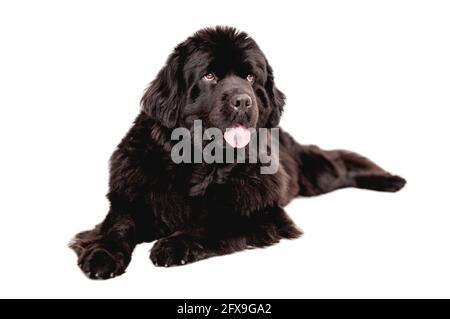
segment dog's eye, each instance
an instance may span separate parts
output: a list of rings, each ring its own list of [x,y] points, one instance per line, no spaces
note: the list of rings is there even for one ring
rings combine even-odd
[[[248,81],[252,83],[255,81],[255,76],[252,74],[248,74],[246,78],[247,80]]]
[[[216,80],[216,76],[212,73],[208,73],[204,75],[203,78],[208,81],[211,81]]]

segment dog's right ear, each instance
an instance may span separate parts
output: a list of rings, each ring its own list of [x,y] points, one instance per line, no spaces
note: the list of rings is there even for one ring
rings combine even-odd
[[[168,128],[173,128],[178,122],[179,114],[182,104],[185,100],[183,96],[183,77],[180,68],[180,56],[176,49],[169,57],[165,65],[160,71],[154,81],[152,81],[141,99],[141,106],[143,111],[156,120]]]

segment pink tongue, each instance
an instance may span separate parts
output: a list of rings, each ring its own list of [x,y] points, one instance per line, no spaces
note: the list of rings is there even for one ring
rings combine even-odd
[[[246,128],[242,126],[237,126],[232,128],[228,128],[224,134],[224,137],[227,143],[231,146],[235,148],[242,148],[246,146],[250,141],[251,135],[250,131]]]

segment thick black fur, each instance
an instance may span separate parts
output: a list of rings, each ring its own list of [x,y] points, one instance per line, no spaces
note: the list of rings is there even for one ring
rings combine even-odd
[[[266,247],[284,239],[297,238],[302,234],[283,209],[294,197],[320,195],[343,187],[353,187],[392,192],[398,191],[406,184],[403,178],[390,174],[369,160],[355,153],[342,150],[325,151],[315,146],[300,145],[285,132],[280,131],[280,167],[276,174],[260,175],[260,163],[218,164],[176,164],[171,160],[170,153],[173,143],[170,138],[172,129],[179,126],[191,129],[194,119],[202,119],[207,125],[224,129],[237,123],[251,127],[277,128],[283,109],[285,97],[275,86],[272,69],[256,43],[244,33],[231,28],[218,27],[201,30],[176,47],[163,68],[142,97],[142,111],[111,157],[109,191],[110,209],[104,221],[93,229],[76,235],[70,245],[77,253],[79,267],[91,278],[107,279],[122,274],[131,260],[132,251],[138,243],[156,241],[150,253],[150,260],[157,266],[171,266],[184,264],[253,247]],[[253,106],[238,111],[230,107],[231,100],[238,92],[247,94]],[[216,77],[211,82],[203,77],[212,72]],[[254,75],[254,81],[247,80],[248,73]]]

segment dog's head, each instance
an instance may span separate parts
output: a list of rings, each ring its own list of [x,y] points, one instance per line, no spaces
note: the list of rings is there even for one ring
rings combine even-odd
[[[165,65],[151,84],[142,98],[142,108],[147,114],[168,128],[181,127],[191,128],[195,120],[202,120],[206,127],[215,127],[224,131],[228,128],[272,128],[278,125],[284,104],[285,95],[275,87],[273,72],[264,55],[254,40],[245,33],[229,27],[204,28],[177,46],[169,57]]]

